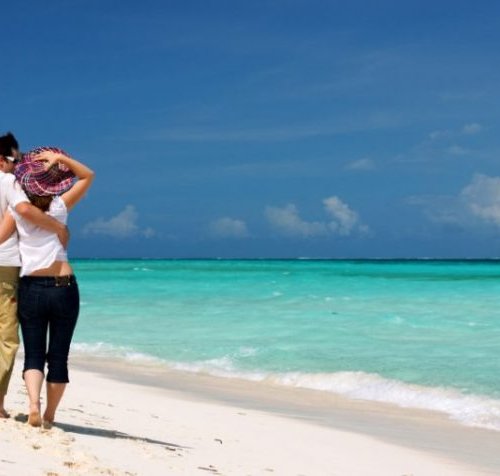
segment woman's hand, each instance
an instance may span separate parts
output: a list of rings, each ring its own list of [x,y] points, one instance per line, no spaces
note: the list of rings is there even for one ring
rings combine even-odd
[[[45,170],[49,170],[54,165],[59,163],[60,159],[66,157],[62,154],[51,151],[43,151],[36,155],[32,160],[35,161],[41,161],[45,162]]]

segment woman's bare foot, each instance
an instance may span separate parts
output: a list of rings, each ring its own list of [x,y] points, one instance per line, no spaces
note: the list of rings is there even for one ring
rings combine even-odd
[[[42,424],[42,420],[39,412],[37,411],[33,411],[35,412],[30,412],[28,419],[28,424],[33,427],[40,427]]]
[[[40,402],[36,403],[30,404],[30,408],[28,420],[28,424],[34,427],[40,427],[42,424],[42,419],[40,413]]]

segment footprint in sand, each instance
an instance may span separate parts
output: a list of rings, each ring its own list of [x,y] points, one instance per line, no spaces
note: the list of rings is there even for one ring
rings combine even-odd
[[[205,471],[211,472],[213,474],[221,474],[218,471],[213,465],[208,465],[210,466],[206,467],[199,466],[198,469]]]

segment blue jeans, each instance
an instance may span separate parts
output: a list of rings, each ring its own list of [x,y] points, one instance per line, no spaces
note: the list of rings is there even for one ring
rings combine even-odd
[[[47,382],[58,383],[69,383],[67,362],[71,341],[79,313],[79,291],[75,276],[53,277],[45,277],[25,276],[20,279],[18,295],[18,316],[21,327],[25,353],[24,372],[31,369],[36,369],[44,373],[45,363],[48,364]],[[47,334],[49,330],[49,340],[47,349]]]

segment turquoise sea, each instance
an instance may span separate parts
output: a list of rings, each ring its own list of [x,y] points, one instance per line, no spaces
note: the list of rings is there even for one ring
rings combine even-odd
[[[440,410],[464,424],[500,430],[500,261],[431,261],[245,260],[75,260],[74,265],[80,283],[82,307],[72,352],[127,360],[131,365],[145,363],[235,378],[265,381],[338,393],[350,398],[389,402],[405,407]]]

